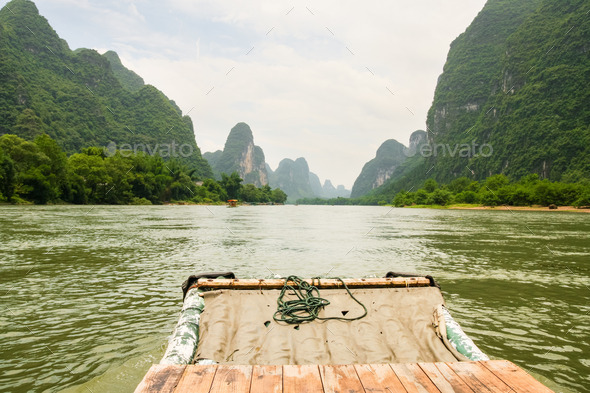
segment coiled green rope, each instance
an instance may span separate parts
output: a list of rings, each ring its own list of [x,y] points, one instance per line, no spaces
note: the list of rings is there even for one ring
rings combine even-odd
[[[334,278],[340,281],[352,299],[364,309],[363,315],[349,318],[343,317],[319,317],[320,310],[331,303],[328,300],[320,297],[319,289],[297,276],[292,275],[287,278],[277,300],[278,307],[272,318],[278,322],[285,322],[289,324],[298,324],[310,322],[316,320],[329,320],[352,321],[361,319],[367,315],[367,308],[354,296],[341,278],[338,277]],[[289,300],[284,300],[285,295],[294,294],[297,299]],[[316,279],[320,282],[320,277],[313,277],[312,282]],[[289,281],[295,283],[295,285],[289,285]]]

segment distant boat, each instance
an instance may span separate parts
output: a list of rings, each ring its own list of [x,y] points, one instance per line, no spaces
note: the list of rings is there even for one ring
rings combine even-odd
[[[228,200],[228,207],[237,207],[238,200],[236,199],[232,199]]]
[[[439,286],[432,277],[389,272],[384,278],[339,279],[304,279],[294,276],[276,279],[237,279],[232,272],[202,274],[190,277],[183,284],[184,302],[179,321],[161,363],[152,366],[135,392],[239,392],[343,392],[386,391],[395,392],[418,391],[430,392],[503,391],[547,393],[551,391],[513,363],[503,360],[490,360],[463,331],[447,310]]]

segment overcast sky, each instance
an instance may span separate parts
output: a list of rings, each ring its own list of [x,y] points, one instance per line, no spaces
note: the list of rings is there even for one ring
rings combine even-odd
[[[37,0],[36,5],[60,36],[68,42],[71,48],[88,47],[103,52],[110,49],[118,53],[123,63],[174,100],[193,119],[197,143],[203,152],[222,149],[228,133],[237,122],[246,122],[252,127],[256,144],[263,148],[268,163],[275,170],[282,158],[306,157],[311,170],[323,180],[327,178],[350,189],[365,163],[374,157],[376,150],[385,140],[393,138],[407,145],[410,134],[416,129],[425,129],[426,115],[451,42],[464,31],[484,5],[485,0],[329,1],[315,2],[231,0],[227,1],[175,0]]]

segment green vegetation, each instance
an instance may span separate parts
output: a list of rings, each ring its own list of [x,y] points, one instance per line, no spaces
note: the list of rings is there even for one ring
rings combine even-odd
[[[443,72],[438,80],[433,102],[426,119],[430,146],[444,145],[452,148],[462,144],[490,144],[494,153],[488,156],[474,152],[468,156],[445,154],[427,157],[415,156],[396,171],[379,192],[384,195],[419,187],[427,178],[432,177],[443,184],[462,176],[468,176],[481,181],[494,174],[501,174],[517,179],[535,172],[543,179],[571,183],[590,178],[590,105],[590,90],[584,87],[590,85],[590,58],[588,54],[588,42],[590,38],[590,26],[587,22],[587,1],[573,0],[565,3],[548,0],[515,1],[511,0],[489,0],[470,26],[451,45]]]
[[[516,206],[531,206],[535,205],[546,206],[550,205],[584,207],[590,206],[590,182],[572,183],[552,182],[546,179],[542,180],[535,173],[524,177],[513,183],[504,175],[494,175],[481,182],[472,180],[466,177],[460,177],[445,185],[440,185],[433,179],[428,179],[421,188],[413,192],[398,192],[391,202],[396,206],[421,205],[430,205],[445,206],[451,204],[457,204],[495,206],[501,205]]]
[[[9,133],[0,137],[0,202],[45,204],[50,203],[101,204],[160,204],[165,202],[186,201],[194,203],[224,203],[229,198],[241,199],[246,202],[271,203],[284,203],[288,196],[283,191],[265,186],[258,188],[250,184],[243,186],[241,177],[235,172],[230,175],[222,174],[222,182],[207,178],[200,184],[197,171],[174,159],[165,162],[159,155],[150,156],[144,153],[131,154],[120,151],[111,152],[99,147],[88,147],[68,157],[54,140],[44,133],[31,142]]]
[[[257,188],[252,184],[245,184],[240,191],[240,197],[244,202],[265,203],[269,203],[269,202],[282,204],[286,202],[287,198],[287,194],[280,189],[279,188],[273,189],[268,185]]]
[[[380,196],[372,195],[366,195],[366,196],[355,198],[346,198],[342,197],[330,198],[329,199],[316,197],[314,198],[301,198],[295,201],[297,204],[308,205],[341,205],[339,206],[348,205],[385,205],[389,203]]]
[[[70,50],[66,42],[60,38],[44,17],[40,16],[34,2],[25,0],[12,0],[0,11],[0,73],[2,84],[0,91],[0,134],[14,134],[29,141],[44,133],[50,136],[68,154],[74,154],[87,147],[126,144],[154,149],[159,146],[186,145],[188,154],[176,155],[176,160],[195,171],[195,176],[202,178],[213,176],[210,166],[202,157],[195,140],[192,122],[188,116],[183,116],[177,106],[155,87],[143,84],[139,77],[130,71],[125,69],[114,52],[102,56],[95,51],[86,49]]]
[[[590,180],[577,183],[553,182],[546,179],[542,180],[535,174],[529,174],[512,183],[506,175],[494,175],[482,181],[477,181],[464,177],[458,178],[447,184],[440,185],[433,179],[427,179],[419,189],[411,192],[403,191],[386,196],[376,193],[371,193],[365,196],[357,198],[343,198],[329,199],[309,198],[297,200],[298,204],[331,205],[379,205],[392,204],[399,207],[405,206],[418,207],[442,207],[450,205],[459,206],[497,206],[501,205],[516,206],[531,206],[535,205],[546,206],[554,205],[559,206],[590,207]]]

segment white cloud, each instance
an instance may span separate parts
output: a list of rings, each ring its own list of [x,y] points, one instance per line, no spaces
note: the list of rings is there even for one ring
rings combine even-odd
[[[401,133],[421,127],[423,120],[411,115],[402,101],[386,90],[388,80],[345,61],[315,60],[302,57],[292,48],[273,43],[258,46],[258,56],[249,61],[243,62],[219,58],[202,57],[198,60],[178,62],[148,59],[132,64],[142,74],[157,75],[157,80],[147,80],[158,86],[178,86],[176,90],[167,92],[186,112],[195,106],[191,112],[200,146],[207,152],[221,148],[230,129],[237,121],[247,121],[254,130],[256,143],[263,147],[269,163],[274,169],[282,158],[306,157],[312,170],[339,183],[345,182],[350,187],[363,164],[374,155],[375,148],[386,139],[399,136],[395,125],[407,123]],[[338,177],[332,176],[344,170],[347,176]],[[153,68],[168,71],[157,73]]]
[[[233,0],[221,2],[210,0],[129,1],[67,0],[38,0],[38,7],[63,38],[77,46],[115,49],[124,63],[176,101],[185,113],[191,110],[197,142],[204,152],[222,148],[230,128],[241,120],[253,128],[256,143],[264,149],[268,162],[274,169],[282,158],[306,157],[311,169],[322,178],[351,187],[365,162],[374,157],[376,148],[386,139],[395,138],[406,145],[411,132],[425,127],[426,114],[451,41],[466,28],[484,4],[485,0],[451,0],[444,2],[426,0],[382,2],[328,1],[307,4],[270,1]]]

